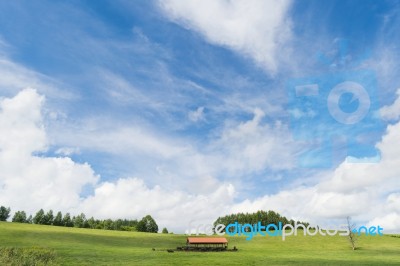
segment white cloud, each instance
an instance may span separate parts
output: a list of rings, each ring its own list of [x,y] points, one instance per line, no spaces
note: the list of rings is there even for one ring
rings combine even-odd
[[[380,114],[383,119],[388,120],[398,120],[400,116],[400,89],[398,89],[396,95],[397,93],[397,98],[393,104],[389,106],[385,106],[380,109]]]
[[[393,211],[399,213],[400,213],[400,192],[396,193],[393,193],[388,195],[387,197],[386,204],[387,204],[386,207],[389,211]]]
[[[297,119],[306,117],[311,118],[315,117],[316,116],[316,112],[314,110],[310,109],[303,111],[297,108],[294,109],[289,111],[294,118]]]
[[[176,231],[182,231],[191,221],[212,223],[214,218],[218,216],[221,212],[225,212],[228,205],[233,202],[234,190],[233,186],[229,184],[225,184],[210,190],[209,194],[192,195],[186,192],[180,191],[168,191],[158,186],[151,188],[147,187],[142,180],[135,178],[122,178],[113,183],[105,182],[99,185],[96,189],[94,195],[89,197],[83,202],[82,209],[86,213],[95,213],[97,217],[103,218],[110,217],[116,218],[121,217],[140,217],[149,214],[153,215],[157,222],[171,230]]]
[[[386,233],[399,233],[400,223],[400,214],[395,212],[393,212],[388,214],[374,219],[368,223],[368,226],[375,226],[379,225],[383,228],[383,232]]]
[[[45,151],[48,145],[46,133],[43,124],[41,110],[45,99],[32,89],[25,89],[12,98],[7,98],[0,101],[0,169],[0,205],[11,206],[12,211],[23,210],[33,214],[40,209],[77,213],[84,212],[89,216],[100,218],[119,218],[124,217],[139,218],[147,214],[153,214],[160,226],[166,226],[171,230],[183,231],[193,219],[202,222],[210,223],[232,203],[235,191],[231,184],[220,184],[210,176],[204,176],[201,180],[201,185],[212,184],[212,188],[207,185],[207,193],[193,194],[179,190],[168,190],[157,186],[150,188],[139,178],[121,178],[113,182],[101,181],[87,163],[81,164],[73,161],[67,157],[54,157],[38,156],[34,154],[40,151]],[[94,194],[85,198],[81,196],[82,189],[88,185],[94,187]]]
[[[356,219],[380,224],[387,231],[399,232],[399,195],[400,187],[398,182],[400,158],[400,152],[393,143],[400,143],[400,123],[389,126],[386,134],[377,146],[382,152],[382,161],[377,164],[352,164],[344,162],[335,171],[318,178],[320,182],[314,186],[283,190],[275,194],[235,203],[236,191],[232,184],[218,181],[211,173],[229,169],[239,171],[256,171],[272,163],[282,156],[278,161],[284,163],[285,156],[274,153],[277,143],[281,143],[279,136],[285,139],[285,130],[279,125],[274,126],[262,125],[263,111],[255,109],[253,119],[235,126],[227,126],[216,144],[215,151],[224,146],[224,154],[235,154],[227,159],[212,152],[202,155],[190,149],[164,155],[185,165],[179,169],[174,165],[177,174],[194,172],[187,180],[176,178],[160,180],[156,186],[150,187],[140,178],[120,178],[113,182],[100,180],[88,164],[79,164],[66,157],[62,158],[38,156],[33,154],[47,149],[47,138],[42,119],[41,110],[44,100],[35,90],[26,89],[13,98],[0,100],[0,133],[0,202],[17,210],[25,210],[31,213],[41,208],[68,211],[73,213],[84,212],[89,216],[104,218],[116,218],[120,217],[139,218],[147,214],[153,215],[161,226],[166,226],[176,232],[183,232],[193,219],[198,223],[211,223],[218,216],[237,211],[255,211],[261,209],[273,209],[289,217],[321,223],[351,215]],[[94,194],[83,198],[81,194],[83,188],[88,185],[94,187]],[[181,183],[179,187],[170,188],[166,185],[169,181]],[[210,167],[201,172],[203,166]],[[271,155],[264,157],[264,152]]]
[[[56,81],[44,75],[31,70],[19,64],[12,61],[6,57],[0,55],[0,90],[3,94],[7,93],[7,95],[11,96],[18,92],[23,88],[29,87],[40,88],[39,91],[49,97],[56,99],[71,99],[76,97],[67,91],[58,89],[56,85],[57,83]],[[2,52],[0,44],[0,53]]]
[[[241,203],[232,206],[232,211],[238,211],[264,209],[272,209],[290,217],[320,223],[326,223],[331,219],[342,222],[346,216],[352,216],[356,220],[369,222],[368,224],[378,224],[385,228],[385,232],[400,232],[400,203],[399,198],[400,185],[399,181],[400,171],[398,167],[400,163],[400,151],[397,146],[400,141],[400,123],[388,126],[387,131],[380,142],[376,145],[382,153],[382,160],[378,163],[351,163],[343,162],[332,173],[331,171],[315,178],[320,182],[311,187],[299,187],[295,189],[283,190],[276,194],[263,196],[251,201],[247,200]]]
[[[14,209],[19,209],[31,212],[36,211],[40,208],[49,208],[67,210],[78,205],[80,201],[80,194],[83,186],[87,184],[95,184],[99,178],[94,173],[88,164],[78,164],[67,158],[42,157],[34,155],[36,152],[45,151],[47,147],[47,139],[42,119],[41,110],[44,100],[34,89],[27,89],[22,91],[13,98],[0,100],[0,169],[0,203],[10,205]]]
[[[0,128],[2,133],[0,136],[0,145],[2,153],[13,154],[17,160],[20,155],[24,157],[31,154],[32,152],[45,150],[47,145],[42,120],[41,108],[44,98],[38,95],[34,89],[26,89],[12,99],[3,99],[0,103],[0,107],[1,111],[0,116]]]
[[[197,122],[201,120],[204,120],[204,107],[202,106],[203,107],[199,107],[194,111],[190,111],[188,115],[190,121],[191,120],[193,122]]]
[[[200,33],[211,43],[227,47],[235,51],[250,57],[259,64],[272,72],[276,71],[277,67],[277,56],[281,51],[286,41],[290,39],[291,35],[291,25],[290,21],[286,16],[290,6],[291,1],[281,0],[272,0],[268,1],[260,0],[245,1],[205,0],[192,0],[188,1],[170,0],[159,1],[159,5],[170,19],[188,28],[196,31]]]
[[[148,96],[148,91],[147,94],[142,93],[142,91],[136,87],[130,82],[121,76],[116,74],[111,71],[105,69],[102,69],[95,71],[96,75],[100,77],[96,82],[97,82],[96,86],[104,90],[109,100],[119,105],[128,104],[140,106],[147,108],[160,109],[165,106],[159,101]]]
[[[80,149],[76,147],[64,147],[57,149],[55,152],[56,154],[66,156],[70,156],[74,154],[80,154]]]
[[[249,174],[261,171],[266,169],[279,170],[292,168],[294,163],[294,156],[299,148],[293,140],[287,126],[278,121],[273,124],[263,123],[262,120],[266,114],[260,109],[256,108],[254,111],[254,117],[250,120],[233,125],[227,125],[220,136],[211,144],[211,148],[216,151],[216,157],[221,157],[217,162],[219,167],[225,172],[231,175],[240,176],[243,174]]]
[[[286,125],[279,122],[269,124],[262,121],[265,115],[261,109],[255,108],[253,118],[246,121],[232,121],[223,126],[221,130],[210,137],[210,141],[198,145],[189,139],[171,137],[144,126],[115,126],[112,122],[93,120],[85,121],[75,127],[68,126],[62,130],[63,134],[52,136],[59,145],[67,147],[79,147],[83,152],[87,150],[107,153],[118,156],[122,154],[130,160],[126,163],[134,162],[136,170],[130,175],[144,177],[153,184],[165,183],[167,187],[175,189],[187,189],[194,193],[202,193],[208,191],[205,184],[216,185],[227,177],[239,179],[244,175],[249,175],[268,169],[275,171],[293,167],[294,157],[299,148],[294,142]],[[192,186],[193,183],[204,185]],[[54,132],[61,132],[60,128]]]
[[[139,126],[116,126],[112,124],[107,124],[107,120],[102,122],[96,119],[83,121],[81,125],[71,127],[70,125],[65,127],[62,135],[56,135],[52,136],[56,142],[66,146],[79,146],[80,149],[83,149],[107,152],[115,155],[120,154],[127,154],[125,155],[136,154],[150,156],[155,159],[159,158],[166,159],[185,153],[188,147],[179,144],[168,138],[152,133],[152,131]],[[58,130],[54,133],[57,134]],[[76,130],[78,127],[80,130]]]

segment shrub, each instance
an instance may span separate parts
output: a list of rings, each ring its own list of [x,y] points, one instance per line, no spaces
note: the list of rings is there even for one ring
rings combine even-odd
[[[56,260],[56,255],[54,251],[47,249],[38,247],[26,248],[2,247],[0,250],[0,264],[4,265],[27,266],[57,265]]]

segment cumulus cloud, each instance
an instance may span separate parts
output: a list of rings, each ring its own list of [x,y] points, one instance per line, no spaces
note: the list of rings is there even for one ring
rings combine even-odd
[[[393,104],[388,106],[385,106],[380,109],[380,114],[383,119],[388,120],[398,120],[400,116],[400,89],[398,89],[396,95],[397,93],[397,98]]]
[[[0,169],[0,203],[30,212],[37,211],[38,208],[50,208],[67,210],[75,207],[79,204],[82,187],[87,184],[94,185],[99,178],[93,171],[88,164],[78,164],[68,158],[43,157],[34,154],[46,150],[48,144],[42,119],[41,108],[45,99],[32,89],[26,89],[17,94],[14,98],[4,99],[0,102]]]
[[[400,202],[398,177],[400,173],[397,167],[400,163],[400,152],[393,143],[400,143],[400,123],[388,126],[385,136],[377,145],[383,157],[380,163],[370,164],[361,163],[355,164],[344,162],[333,171],[325,173],[314,186],[283,190],[275,194],[267,195],[254,199],[235,202],[236,190],[232,184],[219,181],[207,172],[216,171],[210,159],[215,159],[222,169],[240,171],[261,169],[279,156],[269,151],[277,149],[274,143],[282,143],[278,136],[285,138],[284,131],[275,130],[283,125],[262,126],[263,111],[256,109],[253,118],[249,121],[225,128],[214,148],[230,147],[226,154],[237,154],[230,158],[225,158],[226,164],[211,152],[209,156],[196,154],[188,160],[178,156],[186,166],[180,169],[189,172],[194,169],[195,161],[200,160],[199,168],[210,163],[209,170],[201,174],[199,169],[197,178],[188,178],[187,182],[182,182],[186,188],[179,187],[169,188],[165,182],[151,187],[139,178],[120,178],[112,182],[101,180],[94,172],[90,165],[77,163],[67,157],[50,157],[35,155],[46,150],[48,146],[46,133],[40,112],[45,99],[32,89],[25,89],[14,97],[0,100],[0,166],[2,170],[0,174],[0,203],[33,213],[40,208],[68,211],[75,213],[84,211],[87,215],[102,218],[139,218],[147,214],[152,214],[160,224],[178,232],[183,232],[191,222],[200,223],[211,223],[218,216],[232,212],[272,209],[290,217],[320,223],[333,219],[339,220],[348,215],[371,224],[378,223],[385,228],[385,232],[399,232]],[[88,185],[94,188],[93,194],[85,197],[81,195],[83,188]],[[270,155],[271,160],[263,156],[264,152]],[[190,185],[198,188],[190,191]]]
[[[136,178],[122,178],[113,183],[109,182],[104,182],[96,188],[94,195],[84,200],[82,207],[85,213],[95,213],[99,217],[140,217],[146,214],[152,214],[158,223],[167,226],[170,230],[182,232],[189,224],[193,219],[198,223],[212,223],[214,218],[221,213],[225,213],[229,205],[233,202],[234,192],[234,187],[230,184],[224,184],[211,190],[208,194],[193,195],[183,191],[169,191],[157,186],[150,188],[144,184],[143,180]]]
[[[232,206],[232,211],[236,211],[264,209],[273,209],[279,211],[288,216],[311,221],[317,223],[325,223],[330,220],[343,221],[346,216],[352,216],[357,220],[370,224],[377,223],[384,227],[386,232],[400,232],[400,219],[399,198],[400,185],[399,181],[400,171],[398,167],[400,163],[400,150],[396,147],[400,140],[400,122],[393,125],[389,125],[385,134],[380,142],[376,145],[382,156],[382,160],[378,163],[353,163],[343,162],[334,171],[325,173],[317,177],[318,182],[315,186],[298,188],[289,190],[283,190],[276,194],[260,197],[252,201],[248,200]]]
[[[272,72],[276,71],[277,67],[277,55],[284,44],[291,36],[291,25],[290,21],[286,16],[290,6],[291,1],[281,0],[274,0],[266,1],[260,0],[244,1],[206,0],[208,1],[192,0],[188,1],[170,0],[165,1],[159,1],[159,5],[169,18],[185,27],[200,33],[211,43],[229,48],[251,58],[260,65]]]
[[[384,230],[384,232],[391,233],[399,233],[400,223],[400,217],[399,213],[394,212],[374,219],[368,223],[368,226],[373,226],[380,225]]]
[[[27,89],[11,99],[3,99],[0,103],[1,112],[0,115],[0,126],[2,134],[0,136],[1,152],[15,155],[14,159],[19,158],[16,156],[26,156],[31,154],[32,152],[45,150],[47,145],[42,120],[41,108],[44,98],[38,95],[34,89]]]
[[[44,97],[39,95],[35,89],[25,89],[12,98],[6,98],[0,101],[0,169],[0,201],[1,205],[11,206],[13,210],[24,210],[32,214],[40,208],[66,211],[76,214],[84,211],[88,216],[102,218],[139,218],[147,214],[153,215],[161,226],[167,226],[172,230],[178,230],[183,231],[193,219],[197,221],[210,223],[222,212],[226,212],[227,206],[232,203],[235,193],[234,187],[228,183],[218,183],[210,176],[203,177],[203,185],[213,183],[212,190],[208,186],[207,193],[199,194],[192,194],[183,190],[169,190],[159,186],[149,187],[140,178],[119,178],[115,182],[101,181],[99,176],[95,174],[90,165],[86,163],[77,163],[67,157],[50,157],[35,155],[40,152],[44,152],[48,147],[47,135],[43,123],[41,110],[44,103]],[[82,196],[82,190],[87,186],[95,188],[92,196]],[[59,152],[64,154],[69,153],[70,149],[60,149]]]
[[[400,141],[400,122],[388,126],[382,140],[375,145],[381,151],[381,161],[377,163],[350,163],[345,161],[332,171],[328,171],[324,173],[319,172],[314,178],[318,181],[314,186],[283,190],[275,194],[263,196],[253,200],[246,200],[231,206],[231,212],[265,209],[274,209],[288,216],[317,223],[326,223],[333,220],[343,223],[345,216],[352,216],[357,220],[364,222],[370,225],[381,225],[387,233],[392,232],[400,232],[400,193],[400,185],[399,180],[400,172],[397,166],[400,164],[400,151],[397,146]],[[398,110],[397,99],[393,105],[384,107],[386,114],[393,118]]]

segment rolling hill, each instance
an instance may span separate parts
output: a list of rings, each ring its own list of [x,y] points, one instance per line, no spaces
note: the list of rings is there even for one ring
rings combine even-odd
[[[331,237],[313,236],[292,236],[283,241],[278,237],[268,237],[256,236],[250,241],[246,241],[244,237],[228,237],[230,247],[236,246],[239,250],[238,252],[178,252],[168,253],[165,249],[174,249],[178,246],[183,246],[186,241],[186,235],[159,234],[70,228],[51,226],[0,222],[0,264],[12,264],[5,259],[10,253],[22,257],[27,254],[32,259],[33,254],[39,258],[49,256],[50,265],[268,265],[286,265],[291,264],[314,265],[338,265],[400,265],[400,236],[386,235],[378,237],[366,236],[360,236],[358,242],[359,250],[352,251],[346,237],[336,236]]]

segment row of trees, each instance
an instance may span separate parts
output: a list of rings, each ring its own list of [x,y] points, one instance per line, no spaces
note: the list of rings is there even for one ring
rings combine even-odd
[[[32,218],[32,215],[27,216],[26,211],[16,211],[12,219],[12,222],[25,223],[29,223],[45,225],[61,226],[70,227],[112,230],[148,232],[158,233],[158,226],[155,220],[149,215],[144,216],[140,221],[136,220],[119,219],[115,220],[109,219],[102,220],[91,217],[87,219],[84,213],[71,217],[70,212],[63,215],[61,211],[57,212],[54,216],[53,210],[46,212],[41,208]],[[10,216],[11,209],[0,206],[0,221],[6,221]],[[162,232],[164,233],[168,233],[168,231],[165,227]]]
[[[218,219],[214,223],[214,227],[218,224],[222,224],[226,225],[237,222],[241,224],[256,224],[260,221],[263,226],[270,224],[275,224],[277,227],[280,221],[283,224],[290,224],[294,226],[296,222],[292,219],[290,220],[276,212],[272,211],[273,210],[267,211],[260,210],[253,213],[239,213],[227,215],[222,217],[218,217]],[[296,223],[305,225],[307,227],[309,223],[299,221]]]

